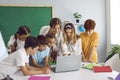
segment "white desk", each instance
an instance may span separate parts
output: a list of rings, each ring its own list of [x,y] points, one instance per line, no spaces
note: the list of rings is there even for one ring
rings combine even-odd
[[[82,69],[78,70],[80,71],[65,72],[61,73],[55,73],[51,72],[49,75],[51,76],[51,80],[112,80],[108,78],[110,75],[115,76],[119,73],[115,71],[111,72],[96,73],[95,74],[92,70]],[[20,72],[18,72],[15,74],[9,75],[15,80],[28,80],[29,76],[22,76],[24,75]]]

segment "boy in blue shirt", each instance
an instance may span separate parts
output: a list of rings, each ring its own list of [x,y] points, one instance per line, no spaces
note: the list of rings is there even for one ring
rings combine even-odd
[[[37,37],[39,41],[39,50],[36,54],[32,55],[32,62],[33,66],[40,67],[48,67],[49,65],[49,61],[48,63],[50,49],[47,45],[48,43],[45,37],[46,36],[40,35]]]

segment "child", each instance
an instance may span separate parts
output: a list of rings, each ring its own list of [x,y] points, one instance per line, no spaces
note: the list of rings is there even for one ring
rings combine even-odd
[[[49,73],[49,69],[45,68],[43,69],[29,66],[29,55],[32,55],[36,53],[37,52],[39,48],[39,44],[38,40],[34,37],[28,37],[25,42],[25,44],[24,48],[21,48],[17,50],[12,54],[11,54],[1,62],[0,63],[0,74],[4,74],[5,75],[15,73],[15,72],[20,70],[24,75],[28,75],[43,74],[47,74]]]
[[[32,55],[32,62],[33,66],[40,67],[48,67],[49,65],[48,61],[50,49],[51,48],[47,47],[47,43],[48,44],[46,39],[45,36],[41,35],[40,35],[37,37],[39,41],[39,50],[36,54]]]
[[[40,31],[40,35],[45,35],[51,33],[53,33],[55,35],[56,41],[57,46],[59,47],[60,43],[60,41],[62,38],[62,24],[60,19],[58,18],[52,18],[49,24],[49,26],[47,26],[43,27]]]
[[[21,48],[23,48],[25,43],[26,38],[30,35],[30,30],[27,26],[23,25],[24,26],[20,26],[15,34],[11,36],[9,42],[8,40],[8,44],[9,52],[12,53],[18,49]]]
[[[63,56],[68,55],[72,55],[81,54],[82,52],[81,40],[75,32],[75,29],[73,24],[72,23],[69,23],[65,24],[64,28],[63,39],[61,43],[61,47],[62,51],[61,49],[62,52],[61,52]]]
[[[48,34],[47,33],[46,38],[48,42],[48,46],[50,49],[50,59],[49,57],[50,61],[57,63],[56,62],[57,55],[58,51],[58,48],[56,44],[55,35],[53,34]]]
[[[97,53],[98,41],[98,33],[94,31],[95,27],[96,24],[94,20],[90,19],[86,20],[84,25],[85,31],[86,32],[80,33],[80,36],[82,40],[82,44],[83,54],[84,54],[82,60],[85,62],[92,62],[97,63],[98,61]]]

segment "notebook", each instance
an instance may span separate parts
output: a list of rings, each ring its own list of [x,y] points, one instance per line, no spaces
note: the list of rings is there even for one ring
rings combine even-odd
[[[87,64],[81,67],[82,68],[88,69],[91,70],[93,69],[93,66],[101,66],[101,65],[94,63],[90,63],[88,64]]]
[[[120,80],[120,73],[115,71],[113,73],[108,75],[108,78],[111,80]]]
[[[80,69],[81,61],[81,55],[71,55],[69,56],[58,56],[57,59],[56,66],[55,66],[50,69],[54,71],[52,72],[65,72],[79,70]]]
[[[93,66],[93,71],[96,72],[112,72],[112,70],[110,66]]]
[[[120,80],[120,75],[119,73],[115,79],[116,80]]]
[[[30,76],[28,80],[50,80],[50,76]]]

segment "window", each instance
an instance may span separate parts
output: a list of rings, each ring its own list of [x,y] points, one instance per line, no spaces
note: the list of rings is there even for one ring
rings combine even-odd
[[[111,39],[111,44],[120,44],[120,0],[110,0],[110,14],[111,20],[110,18],[111,22],[110,20],[111,24],[111,30],[110,28],[111,32],[110,30],[111,37],[110,41]]]

